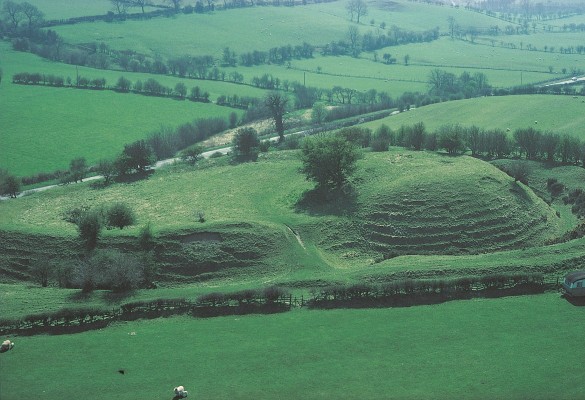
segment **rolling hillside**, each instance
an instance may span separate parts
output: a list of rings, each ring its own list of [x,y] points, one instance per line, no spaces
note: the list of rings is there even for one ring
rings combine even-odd
[[[12,231],[61,237],[76,246],[76,226],[63,220],[63,216],[76,207],[97,208],[122,200],[136,211],[138,223],[130,229],[104,232],[101,244],[107,247],[136,248],[136,236],[140,227],[149,222],[159,234],[157,258],[164,267],[161,272],[171,280],[183,275],[186,279],[200,279],[202,274],[223,274],[222,270],[245,267],[261,274],[278,272],[283,277],[293,264],[302,269],[309,265],[317,273],[319,269],[358,268],[398,255],[416,254],[437,255],[482,253],[541,245],[561,234],[561,223],[554,211],[524,185],[514,183],[512,179],[488,163],[469,157],[449,157],[438,154],[395,149],[385,153],[368,153],[361,162],[351,191],[323,200],[297,171],[300,165],[295,151],[269,153],[256,163],[211,166],[203,169],[158,171],[150,179],[129,184],[119,184],[103,189],[92,189],[86,184],[56,189],[0,204],[0,229],[9,238]],[[6,271],[22,266],[20,259],[39,259],[58,252],[50,241],[24,252],[18,250],[27,245],[24,237],[19,245],[10,238],[2,242],[4,246],[12,246],[12,250],[2,249],[10,257],[1,263]],[[206,222],[201,225],[196,216],[199,211],[205,212]]]
[[[432,131],[443,125],[458,123],[465,126],[475,125],[485,129],[509,129],[513,131],[518,128],[524,128],[532,126],[542,131],[551,131],[558,134],[567,134],[585,140],[585,103],[581,97],[546,95],[521,95],[523,96],[487,97],[434,104],[376,121],[364,125],[375,130],[380,124],[385,124],[393,129],[397,129],[402,125],[411,125],[423,121],[428,131]]]

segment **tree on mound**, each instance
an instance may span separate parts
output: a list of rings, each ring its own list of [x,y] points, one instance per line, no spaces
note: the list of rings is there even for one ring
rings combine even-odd
[[[333,136],[308,138],[304,140],[301,155],[301,160],[303,164],[300,172],[305,173],[307,180],[314,180],[319,188],[339,188],[345,184],[350,176],[355,172],[357,160],[362,156],[359,149],[353,144],[340,137]]]

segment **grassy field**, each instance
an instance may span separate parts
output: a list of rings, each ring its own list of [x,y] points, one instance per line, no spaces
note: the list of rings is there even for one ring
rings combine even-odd
[[[17,85],[11,82],[11,76],[18,72],[41,72],[75,79],[76,71],[74,67],[45,61],[30,54],[14,52],[2,44],[3,57],[1,66],[7,78],[0,85],[0,106],[4,111],[0,116],[0,140],[3,144],[0,148],[0,167],[7,169],[12,173],[21,176],[67,168],[70,160],[77,157],[85,157],[90,164],[104,157],[114,157],[123,149],[123,145],[145,137],[162,126],[174,127],[200,118],[219,117],[228,117],[230,113],[243,114],[240,110],[208,104],[129,94],[122,94],[111,91],[80,90],[72,88],[59,88]],[[182,80],[188,87],[199,86],[205,91],[210,91],[213,100],[220,94],[232,94],[236,91],[261,98],[262,91],[244,86],[191,80]],[[151,75],[79,68],[80,75],[91,79],[105,77],[108,85],[114,85],[121,75],[134,82],[138,80],[146,81]],[[173,88],[179,79],[156,76],[157,81]]]
[[[582,309],[572,305],[555,294],[540,295],[487,300],[457,301],[439,305],[404,308],[364,310],[298,311],[269,316],[250,316],[197,319],[181,317],[118,324],[110,328],[73,335],[21,337],[15,338],[16,348],[2,356],[2,379],[0,395],[3,399],[19,398],[25,386],[30,396],[51,400],[69,396],[76,391],[83,390],[83,399],[126,399],[129,393],[144,399],[171,398],[173,386],[184,385],[193,397],[221,399],[328,398],[351,399],[437,399],[460,398],[487,399],[578,399],[585,388],[581,382],[580,361],[585,354],[579,347],[583,330]]]
[[[528,96],[488,97],[441,103],[423,107],[383,119],[365,124],[368,128],[375,129],[383,123],[395,130],[402,125],[412,125],[418,122],[423,122],[428,130],[432,131],[443,125],[458,123],[466,126],[475,125],[485,129],[509,129],[513,131],[518,128],[534,127],[544,132],[549,131],[562,135],[567,134],[585,140],[585,133],[582,128],[585,118],[585,106],[580,97],[576,99],[570,96],[559,96],[551,95],[541,96]]]
[[[73,1],[65,0],[31,0],[27,2],[34,5],[43,12],[45,19],[61,19],[93,15],[103,15],[113,9],[111,2],[107,0],[77,0]],[[15,0],[16,3],[21,3],[26,2],[23,0]]]

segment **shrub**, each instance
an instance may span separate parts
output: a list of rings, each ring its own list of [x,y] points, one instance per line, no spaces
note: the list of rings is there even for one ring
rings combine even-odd
[[[153,249],[155,244],[155,239],[150,223],[146,224],[140,231],[138,237],[138,243],[141,250],[145,251],[149,251]]]
[[[373,151],[378,152],[388,151],[389,147],[392,143],[394,138],[394,134],[389,127],[383,124],[376,130],[374,134],[370,144]]]
[[[263,289],[263,295],[267,303],[268,302],[269,303],[277,301],[280,297],[287,295],[287,292],[282,288],[275,286],[270,286]]]
[[[96,211],[89,211],[83,213],[77,222],[80,237],[88,250],[94,249],[97,244],[97,241],[102,228],[101,215]]]
[[[213,292],[211,293],[205,294],[198,297],[197,302],[200,304],[215,307],[215,306],[224,305],[226,300],[225,295],[222,293],[217,292]]]
[[[238,129],[233,139],[233,155],[236,161],[256,161],[258,157],[260,143],[257,132],[254,128],[242,128]]]
[[[122,229],[127,226],[133,225],[135,222],[135,216],[133,210],[129,206],[124,203],[115,203],[108,209],[106,214],[107,222],[108,227],[116,227]]]
[[[66,210],[63,214],[62,219],[66,221],[71,223],[78,224],[81,218],[84,214],[85,213],[89,211],[90,207],[88,206],[80,206],[82,207],[78,207],[68,210]]]
[[[337,132],[337,135],[354,144],[357,146],[364,148],[369,147],[371,139],[372,134],[370,129],[357,127],[348,127],[342,129]]]
[[[130,290],[139,287],[144,281],[144,276],[142,266],[138,258],[128,254],[115,250],[99,250],[88,259],[78,263],[77,267],[74,274],[74,284],[85,292],[91,291],[94,289],[109,289],[118,292]]]

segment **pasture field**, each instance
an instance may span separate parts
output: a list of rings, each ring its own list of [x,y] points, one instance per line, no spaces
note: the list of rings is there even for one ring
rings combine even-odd
[[[0,107],[5,111],[0,114],[0,124],[3,128],[0,132],[0,166],[17,175],[22,176],[68,168],[69,160],[78,157],[85,157],[90,165],[102,158],[112,158],[122,151],[123,145],[143,138],[162,126],[174,127],[197,119],[213,117],[227,117],[233,112],[241,116],[241,110],[209,104],[146,96],[128,93],[124,94],[108,91],[103,91],[18,85],[11,82],[11,76],[18,72],[40,72],[75,79],[76,73],[75,67],[57,63],[48,62],[30,54],[15,52],[3,46],[2,66],[7,78],[0,85]],[[170,87],[181,81],[189,88],[199,86],[204,91],[209,91],[213,100],[221,94],[242,94],[261,98],[263,91],[245,86],[216,82],[181,79],[161,76],[154,76],[160,83]],[[115,85],[119,77],[123,76],[134,82],[138,80],[146,81],[152,75],[100,70],[79,67],[79,74],[90,79],[105,77],[107,85]]]
[[[443,125],[458,123],[465,126],[475,125],[485,129],[509,129],[513,132],[516,128],[525,128],[531,126],[544,132],[549,131],[562,135],[567,134],[585,140],[585,133],[582,128],[585,121],[585,105],[580,97],[549,95],[528,95],[526,96],[497,96],[439,103],[419,108],[380,120],[367,123],[363,125],[374,130],[381,124],[385,124],[393,129],[397,129],[404,125],[412,125],[419,122],[423,122],[428,131],[433,131]]]
[[[313,45],[320,45],[345,38],[350,21],[343,0],[296,7],[257,7],[219,11],[208,14],[177,15],[171,18],[157,18],[147,21],[127,21],[123,23],[97,22],[55,27],[56,31],[69,43],[103,42],[118,50],[131,49],[150,56],[157,53],[167,57],[189,54],[193,55],[208,54],[219,58],[224,47],[228,46],[238,53],[256,50],[267,50],[271,47],[300,44],[307,42]],[[448,28],[448,16],[454,16],[460,23],[479,26],[498,25],[499,20],[462,9],[433,6],[401,0],[390,4],[382,2],[371,5],[367,16],[360,21],[360,31],[381,29],[379,24],[384,23],[388,34],[392,25],[408,30],[422,31],[438,27],[444,32]],[[174,46],[167,46],[170,39]]]
[[[93,15],[103,15],[112,9],[111,1],[105,0],[31,0],[27,2],[32,4],[42,11],[45,19],[49,20],[54,19],[61,19]],[[22,3],[26,0],[13,0],[17,3]]]
[[[68,169],[69,160],[79,157],[85,157],[90,165],[103,158],[113,158],[121,152],[124,144],[146,138],[147,134],[163,126],[175,126],[201,118],[218,117],[227,117],[234,109],[208,104],[152,98],[129,94],[120,94],[109,91],[101,92],[68,88],[28,87],[11,88],[4,91],[9,96],[12,88],[14,96],[0,97],[0,106],[4,111],[0,120],[3,127],[0,137],[3,145],[0,149],[1,166],[18,175],[31,175],[41,171],[49,172],[59,169]]]
[[[554,293],[541,295],[451,302],[438,305],[387,309],[310,311],[298,310],[282,314],[258,316],[235,316],[201,319],[182,317],[121,323],[105,329],[70,335],[17,337],[15,348],[2,356],[2,380],[0,396],[7,399],[18,398],[25,386],[30,396],[51,400],[65,398],[83,386],[83,399],[126,399],[129,393],[146,400],[172,397],[172,387],[183,384],[193,397],[220,399],[328,398],[349,399],[439,399],[462,398],[487,399],[578,399],[585,388],[582,383],[580,361],[585,355],[579,345],[584,327],[582,307],[574,306]]]
[[[233,95],[253,97],[262,97],[266,91],[247,85],[234,84],[229,82],[183,78],[167,75],[140,73],[117,70],[104,70],[49,61],[35,55],[11,50],[10,45],[4,42],[0,42],[0,49],[2,56],[0,63],[6,79],[2,84],[10,84],[11,79],[14,74],[22,72],[52,74],[66,78],[70,77],[74,83],[77,75],[88,78],[88,79],[105,78],[107,86],[114,87],[120,77],[125,77],[133,83],[139,80],[144,83],[147,79],[152,78],[164,86],[174,88],[177,83],[183,82],[189,91],[191,87],[199,86],[202,92],[209,91],[211,100],[215,100],[219,95]],[[251,80],[251,76],[244,74],[246,80]]]

